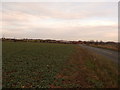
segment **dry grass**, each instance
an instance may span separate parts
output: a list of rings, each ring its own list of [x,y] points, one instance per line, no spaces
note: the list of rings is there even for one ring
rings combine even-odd
[[[116,64],[111,61],[107,60],[107,59],[92,52],[88,51],[87,50],[80,47],[76,47],[76,51],[70,58],[70,59],[66,65],[65,63],[64,69],[55,77],[56,79],[52,85],[50,86],[54,88],[58,87],[61,88],[59,87],[75,88],[77,87],[82,88],[117,88],[118,86],[118,75],[117,64]]]

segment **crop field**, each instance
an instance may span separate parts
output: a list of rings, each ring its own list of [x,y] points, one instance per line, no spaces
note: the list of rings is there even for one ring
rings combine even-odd
[[[74,50],[74,45],[56,44],[52,45],[54,44],[36,43],[32,43],[16,42],[18,43],[12,42],[4,42],[3,45],[3,87],[17,87],[21,88],[28,87],[35,87],[44,88],[49,87],[49,84],[53,83],[54,77],[63,67],[65,62],[66,62],[70,55]]]
[[[118,86],[118,68],[117,64],[112,62],[105,58],[93,52],[91,52],[77,45],[67,44],[38,43],[26,42],[3,42],[2,47],[3,51],[2,53],[3,61],[2,59],[3,81],[3,88],[117,88]]]

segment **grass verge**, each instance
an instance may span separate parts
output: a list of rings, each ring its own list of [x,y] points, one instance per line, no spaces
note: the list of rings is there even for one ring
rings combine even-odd
[[[76,47],[76,51],[70,58],[68,62],[64,65],[64,69],[57,75],[56,76],[54,81],[52,85],[49,86],[52,88],[67,88],[65,87],[70,88],[117,88],[118,86],[118,67],[117,63],[115,63],[111,61],[106,58],[96,54],[96,53],[89,51],[81,47]]]

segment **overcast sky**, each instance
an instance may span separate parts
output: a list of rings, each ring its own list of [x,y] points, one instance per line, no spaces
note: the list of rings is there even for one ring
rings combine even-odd
[[[2,3],[2,7],[0,7],[0,9],[2,9],[2,19],[2,30],[5,37],[26,38],[31,38],[50,39],[54,39],[73,40],[94,40],[113,41],[117,41],[118,39],[118,7],[117,3],[109,2],[105,3],[105,2],[100,3],[96,2],[74,2],[70,3],[70,2],[53,3],[48,2],[44,3],[40,2],[32,3],[28,3],[22,2],[24,3]]]

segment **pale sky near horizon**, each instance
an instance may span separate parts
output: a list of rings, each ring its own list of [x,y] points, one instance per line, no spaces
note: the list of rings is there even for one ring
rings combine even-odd
[[[75,40],[94,40],[113,41],[118,41],[118,7],[117,3],[105,2],[71,2],[64,2],[58,3],[48,2],[44,3],[40,2],[29,3],[27,2],[15,3],[11,3],[5,2],[7,3],[2,3],[2,8],[0,6],[0,9],[2,9],[2,18],[2,31],[5,37],[8,37],[13,38],[11,37],[20,38],[35,38],[46,39],[50,39]]]

